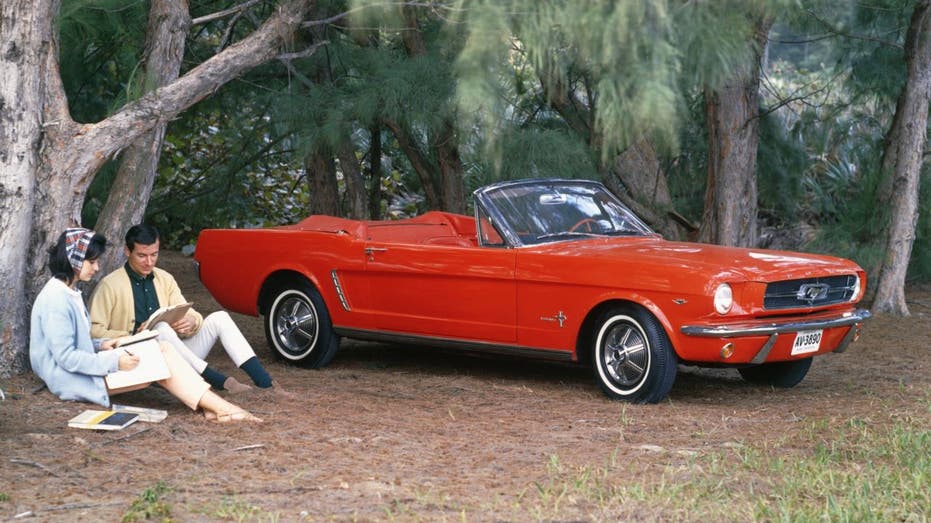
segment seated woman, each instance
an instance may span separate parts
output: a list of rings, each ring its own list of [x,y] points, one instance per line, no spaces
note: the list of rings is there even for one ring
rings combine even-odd
[[[132,370],[140,360],[122,349],[114,349],[116,340],[91,340],[88,314],[80,293],[75,287],[78,281],[89,281],[98,270],[98,259],[106,247],[106,238],[87,229],[74,228],[66,230],[49,250],[49,265],[52,275],[35,300],[31,313],[30,358],[33,371],[45,382],[51,392],[63,400],[89,401],[109,408],[111,395],[144,387],[148,384],[109,391],[103,377],[118,370]],[[171,374],[169,378],[157,382],[193,410],[203,409],[206,419],[218,422],[243,421],[263,421],[243,409],[225,400],[210,390],[209,386],[177,353],[169,344],[161,343],[160,347]]]

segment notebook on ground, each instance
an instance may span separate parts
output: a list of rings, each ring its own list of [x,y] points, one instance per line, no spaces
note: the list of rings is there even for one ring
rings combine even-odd
[[[119,430],[137,421],[139,416],[135,413],[93,410],[86,410],[68,421],[68,426],[74,428],[101,430]]]

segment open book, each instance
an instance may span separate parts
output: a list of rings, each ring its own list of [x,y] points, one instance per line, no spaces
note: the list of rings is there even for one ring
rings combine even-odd
[[[141,324],[137,332],[140,332],[151,327],[160,322],[164,322],[172,324],[183,318],[193,305],[193,302],[185,302],[187,303],[178,304],[170,306],[162,307],[153,312],[147,320]]]
[[[135,413],[93,410],[85,410],[80,414],[72,418],[68,422],[68,426],[74,428],[102,430],[119,430],[133,423],[139,419],[139,415]]]
[[[105,379],[107,385],[110,390],[141,384],[146,384],[165,379],[171,376],[164,357],[159,347],[158,341],[154,339],[147,340],[123,346],[117,350],[123,350],[132,355],[139,357],[139,363],[134,369],[126,371],[118,371],[108,374]]]

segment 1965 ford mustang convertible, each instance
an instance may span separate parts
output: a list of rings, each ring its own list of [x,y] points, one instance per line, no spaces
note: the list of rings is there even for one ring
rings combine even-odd
[[[667,241],[652,231],[600,183],[581,180],[541,179],[503,182],[481,188],[474,193],[474,217],[435,211],[410,219],[391,221],[360,221],[314,215],[294,225],[260,229],[212,229],[201,232],[195,254],[201,280],[222,306],[240,313],[263,316],[267,340],[279,357],[311,367],[323,367],[334,357],[340,337],[424,344],[590,364],[598,384],[609,397],[636,402],[659,402],[673,388],[678,364],[735,367],[747,381],[782,387],[793,387],[805,377],[815,355],[845,351],[871,313],[856,307],[865,291],[865,272],[851,261],[827,256]]]

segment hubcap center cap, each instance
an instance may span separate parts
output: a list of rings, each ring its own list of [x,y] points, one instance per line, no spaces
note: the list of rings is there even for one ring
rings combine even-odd
[[[628,358],[627,352],[622,349],[617,349],[614,353],[615,359],[617,363],[622,364],[626,362]]]

